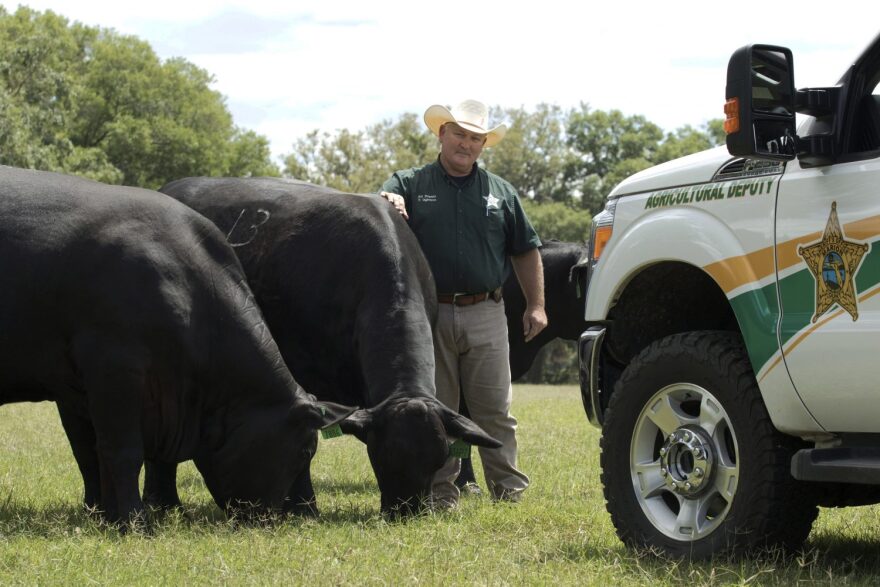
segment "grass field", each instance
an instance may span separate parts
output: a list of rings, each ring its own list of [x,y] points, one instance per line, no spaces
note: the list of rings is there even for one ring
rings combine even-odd
[[[721,559],[697,563],[664,560],[625,549],[617,539],[604,508],[598,468],[598,432],[587,424],[575,386],[515,386],[514,414],[519,418],[520,466],[532,479],[532,485],[520,504],[495,504],[484,498],[467,498],[456,512],[425,516],[403,523],[388,523],[378,515],[379,497],[363,445],[351,437],[321,441],[312,469],[322,515],[319,519],[282,521],[255,528],[239,528],[227,521],[213,504],[191,462],[180,467],[179,488],[187,509],[156,522],[149,533],[123,535],[97,523],[80,508],[82,484],[52,403],[0,406],[0,584],[202,585],[227,584],[393,585],[400,584],[512,585],[529,584],[648,585],[786,585],[803,584],[874,585],[880,582],[880,506],[823,511],[803,552],[783,556],[771,553],[757,559],[739,560]]]

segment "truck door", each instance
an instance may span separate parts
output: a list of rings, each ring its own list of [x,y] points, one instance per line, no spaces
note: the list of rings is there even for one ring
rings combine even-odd
[[[779,296],[782,313],[778,333],[786,367],[799,394],[814,417],[826,430],[838,432],[875,432],[880,418],[880,294],[880,207],[880,123],[874,130],[868,117],[876,115],[880,122],[880,96],[875,92],[858,101],[859,107],[850,115],[860,120],[852,127],[866,136],[852,136],[852,152],[844,155],[834,164],[802,169],[798,160],[789,162],[779,186],[776,215],[776,258]]]

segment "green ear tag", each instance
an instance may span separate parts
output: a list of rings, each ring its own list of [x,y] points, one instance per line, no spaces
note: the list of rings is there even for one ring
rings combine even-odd
[[[338,423],[321,430],[321,435],[323,439],[330,439],[344,435],[340,425]]]
[[[454,458],[465,459],[469,459],[470,457],[471,445],[458,438],[449,447],[449,456]]]

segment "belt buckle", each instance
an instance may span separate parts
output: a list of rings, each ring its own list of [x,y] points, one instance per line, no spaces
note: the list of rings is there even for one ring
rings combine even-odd
[[[457,300],[459,297],[463,297],[467,295],[468,294],[460,293],[454,293],[452,299],[452,305],[458,306]]]

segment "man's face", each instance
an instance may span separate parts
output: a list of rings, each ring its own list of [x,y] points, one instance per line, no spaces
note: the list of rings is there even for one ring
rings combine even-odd
[[[469,174],[474,164],[480,155],[486,140],[486,135],[468,131],[454,123],[447,123],[440,128],[439,136],[441,147],[440,160],[447,172],[454,176],[463,176]]]

